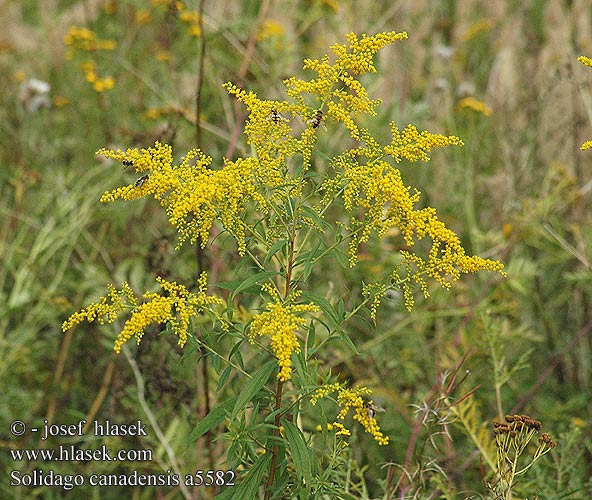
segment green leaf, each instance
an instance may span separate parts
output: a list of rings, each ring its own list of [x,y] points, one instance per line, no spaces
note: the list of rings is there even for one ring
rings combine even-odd
[[[326,247],[322,240],[317,240],[315,246],[308,251],[299,252],[294,264],[294,267],[312,262],[316,259],[316,257],[324,252]]]
[[[309,488],[312,484],[312,468],[311,457],[309,453],[309,447],[302,432],[294,424],[288,420],[282,418],[282,424],[288,444],[288,448],[290,452],[298,477],[304,480],[304,484]]]
[[[311,321],[309,325],[308,335],[307,339],[307,343],[309,351],[309,353],[307,353],[307,357],[315,351],[310,352],[314,349],[314,345],[316,338],[316,328],[315,323]]]
[[[227,411],[229,411],[235,403],[236,398],[234,397],[217,406],[196,425],[189,437],[189,444],[194,443],[199,438],[211,429],[217,426],[225,419]]]
[[[249,470],[245,475],[243,480],[234,487],[230,487],[214,498],[218,500],[235,500],[254,499],[259,498],[258,492],[259,488],[263,482],[263,477],[268,468],[271,457],[271,453],[265,453],[257,458],[257,459]]]
[[[361,354],[360,353],[355,345],[347,333],[341,329],[339,329],[337,333],[338,333],[341,340],[357,355]]]
[[[219,378],[217,386],[217,392],[219,392],[224,385],[233,368],[231,365],[228,365],[222,372]]]
[[[340,329],[340,323],[338,315],[327,299],[313,292],[309,291],[304,291],[301,296],[305,301],[309,301],[313,303],[321,308],[325,315],[333,324],[337,329]]]
[[[350,268],[349,262],[349,258],[348,254],[341,249],[336,247],[332,248],[327,254],[327,258],[331,258],[336,260],[340,267],[346,269]]]
[[[294,198],[290,198],[290,199],[286,201],[286,211],[291,219],[293,219],[296,205],[296,202]]]
[[[235,419],[239,412],[245,408],[248,402],[252,401],[254,398],[269,379],[277,364],[275,360],[271,360],[257,371],[242,390],[239,396],[238,396],[232,412],[232,418]]]
[[[345,317],[345,306],[343,298],[340,298],[337,304],[337,314],[342,322]]]
[[[288,244],[288,240],[287,239],[284,239],[277,241],[272,245],[265,258],[263,263],[264,267],[273,257],[278,251],[284,248]]]
[[[277,272],[269,271],[265,271],[252,276],[241,282],[236,287],[231,295],[232,299],[239,293],[250,288],[254,285],[258,283],[266,280],[278,274]]]
[[[309,217],[315,223],[316,227],[320,230],[329,230],[332,226],[320,216],[315,210],[308,206],[301,206],[301,210],[305,216]]]
[[[219,282],[212,286],[214,286],[215,287],[230,290],[236,289],[235,288],[242,282],[237,280],[232,280],[234,281],[229,281]]]

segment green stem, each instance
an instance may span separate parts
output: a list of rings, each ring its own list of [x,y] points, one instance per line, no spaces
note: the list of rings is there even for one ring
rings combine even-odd
[[[272,456],[265,495],[265,500],[269,500],[271,496],[277,465],[279,448],[278,444],[280,424],[280,420],[283,412],[281,412],[282,403],[283,381],[278,378],[277,385],[275,407],[275,411],[273,437]],[[291,226],[290,242],[284,287],[284,298],[287,299],[290,293],[292,273],[294,261],[296,230],[296,221],[298,210],[298,204],[294,209],[292,215],[293,218]]]

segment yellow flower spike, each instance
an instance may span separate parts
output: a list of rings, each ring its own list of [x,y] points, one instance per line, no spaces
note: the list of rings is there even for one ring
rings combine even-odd
[[[111,51],[116,49],[116,42],[113,40],[104,40],[98,39],[94,32],[86,28],[81,28],[74,26],[69,28],[69,30],[64,37],[64,44],[69,47],[71,56],[77,50],[85,51],[87,52],[101,50],[106,50]]]
[[[489,116],[493,113],[491,107],[484,102],[474,98],[475,97],[465,97],[458,102],[457,107],[458,110],[469,109],[482,114],[485,116]]]
[[[433,148],[454,145],[463,146],[462,140],[455,136],[445,136],[441,134],[433,134],[426,131],[419,133],[415,126],[409,124],[401,133],[393,121],[391,124],[392,143],[384,148],[384,153],[391,156],[398,163],[403,159],[413,162],[421,160],[425,162],[429,161],[429,153]]]
[[[115,342],[114,347],[115,352],[119,354],[124,343],[135,335],[138,345],[143,337],[145,328],[152,323],[165,323],[172,318],[172,306],[171,302],[168,298],[159,296],[158,294],[146,293],[143,298],[149,301],[140,305],[132,314],[131,318],[126,321],[123,329],[118,336]]]
[[[280,22],[274,20],[268,19],[263,24],[259,29],[256,36],[257,40],[260,41],[275,37],[280,37],[285,34],[285,30],[283,26]]]
[[[357,263],[357,250],[360,244],[367,241],[373,231],[380,237],[386,237],[394,227],[401,233],[406,245],[412,247],[423,238],[429,238],[432,243],[426,258],[409,251],[401,251],[404,266],[400,268],[409,279],[399,279],[393,275],[393,283],[402,288],[406,306],[409,310],[413,305],[411,287],[417,285],[427,297],[428,291],[425,277],[432,278],[445,288],[449,288],[451,283],[459,279],[461,273],[472,273],[481,270],[488,270],[503,273],[503,266],[500,262],[467,255],[457,235],[440,221],[434,208],[428,207],[418,210],[414,208],[421,194],[404,185],[400,170],[380,159],[386,153],[399,162],[403,159],[410,161],[428,161],[431,148],[452,145],[463,145],[458,137],[419,131],[411,125],[400,131],[393,122],[391,128],[393,138],[390,145],[383,148],[383,153],[378,153],[375,145],[371,144],[366,151],[361,149],[351,155],[344,155],[333,162],[336,169],[342,169],[345,187],[343,194],[344,205],[351,215],[349,230],[355,235],[349,242],[350,266]],[[368,162],[364,165],[360,159],[367,154]]]
[[[395,42],[407,39],[407,32],[402,32],[398,33],[393,31],[388,33],[384,32],[369,37],[363,33],[360,40],[355,33],[350,33],[346,35],[346,39],[349,43],[349,47],[337,44],[332,46],[331,49],[338,58],[335,64],[336,67],[346,70],[353,74],[361,74],[371,72],[376,72],[373,62],[373,56],[382,48]]]
[[[338,405],[343,407],[336,418],[343,420],[351,408],[355,411],[353,418],[359,422],[364,427],[365,431],[372,435],[379,445],[388,445],[389,439],[380,430],[380,428],[374,416],[368,410],[368,406],[363,397],[370,395],[372,391],[365,387],[355,387],[351,389],[342,388],[339,392],[338,399]],[[333,425],[340,428],[336,435],[350,435],[343,432],[345,431],[350,432],[337,422]]]
[[[170,323],[172,331],[179,337],[178,345],[183,348],[187,340],[190,318],[205,310],[210,306],[223,303],[220,298],[206,295],[207,283],[207,276],[203,272],[198,281],[198,293],[189,292],[185,286],[159,278],[156,279],[167,296],[152,292],[146,292],[143,296],[144,301],[140,306],[133,292],[127,283],[123,284],[122,289],[118,290],[109,283],[108,288],[109,292],[106,297],[101,297],[98,302],[91,304],[79,312],[74,313],[62,325],[63,332],[83,321],[92,322],[96,320],[101,324],[105,322],[112,323],[116,320],[119,313],[127,309],[132,309],[132,315],[125,323],[124,327],[115,341],[114,350],[119,354],[124,343],[135,336],[138,343],[140,343],[146,327],[153,323]]]
[[[319,399],[327,396],[331,393],[336,391],[340,389],[341,385],[338,383],[331,384],[327,384],[322,386],[317,389],[311,398],[311,405],[315,406]]]
[[[336,436],[340,436],[346,438],[351,436],[351,431],[350,431],[342,424],[338,422],[334,422],[332,425],[336,430],[335,434]]]
[[[354,416],[353,418],[359,422],[363,426],[367,433],[371,434],[378,443],[379,445],[383,446],[388,444],[389,438],[382,433],[378,424],[375,418],[368,412],[367,408],[363,407],[362,408],[356,407]]]
[[[62,325],[62,330],[65,331],[84,321],[92,322],[96,320],[102,325],[104,322],[113,323],[119,314],[130,306],[125,304],[123,298],[127,299],[128,304],[135,305],[135,302],[130,301],[128,295],[129,285],[124,283],[122,291],[117,291],[112,284],[108,284],[107,287],[109,292],[107,296],[100,298],[98,302],[92,303],[85,308],[78,312],[73,313]]]
[[[279,371],[277,378],[283,382],[287,381],[291,376],[292,369],[291,364],[291,353],[300,351],[300,345],[296,333],[299,327],[305,325],[307,320],[295,314],[305,312],[315,312],[319,310],[317,306],[310,304],[284,305],[277,297],[274,302],[267,304],[267,311],[256,315],[251,322],[247,336],[252,344],[256,336],[262,336],[267,335],[271,337],[271,348],[278,361]]]

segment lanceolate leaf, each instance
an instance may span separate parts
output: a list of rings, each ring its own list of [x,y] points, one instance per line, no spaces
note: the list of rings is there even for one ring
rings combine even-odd
[[[277,366],[276,360],[272,360],[260,368],[253,376],[245,386],[236,400],[232,413],[232,418],[236,418],[239,412],[245,408],[247,404],[254,398],[269,379],[272,373]]]
[[[194,442],[200,437],[211,429],[219,425],[224,419],[227,413],[234,405],[236,398],[232,398],[217,406],[205,417],[198,423],[189,436],[189,445]]]

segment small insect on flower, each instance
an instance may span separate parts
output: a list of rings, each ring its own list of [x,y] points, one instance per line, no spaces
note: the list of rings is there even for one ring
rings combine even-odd
[[[137,179],[135,183],[134,182],[134,187],[139,188],[149,179],[149,175],[147,174],[146,174]]]
[[[364,407],[366,411],[369,418],[373,419],[376,413],[381,412],[385,412],[386,410],[380,406],[374,405],[373,401],[365,401],[364,403]]]
[[[126,168],[134,165],[134,162],[132,160],[126,159],[122,161],[123,166],[126,167]]]
[[[323,122],[323,113],[321,110],[317,110],[313,116],[306,122],[311,126],[316,129],[317,128],[321,125],[322,125],[325,130],[326,128]]]
[[[268,120],[273,122],[276,125],[283,121],[288,122],[289,120],[279,113],[276,108],[272,108],[270,113],[268,117]]]

